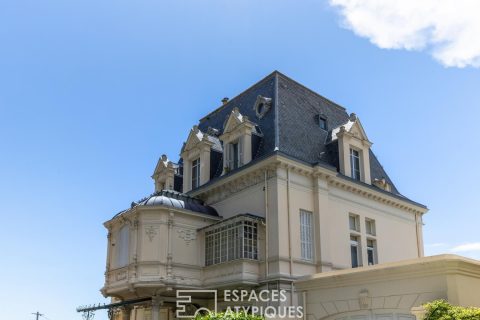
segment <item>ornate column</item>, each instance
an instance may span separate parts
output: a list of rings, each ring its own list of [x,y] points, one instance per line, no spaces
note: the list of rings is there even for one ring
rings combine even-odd
[[[125,307],[122,307],[121,312],[121,319],[124,320],[130,320],[131,310],[132,310],[131,307],[127,306],[123,306]]]
[[[418,306],[420,307],[415,307],[411,308],[411,313],[415,316],[417,320],[422,320],[424,319],[427,312],[422,306]]]
[[[175,213],[171,212],[169,213],[168,224],[167,247],[167,262],[166,271],[167,279],[172,279],[172,262],[173,258],[172,253],[172,240],[173,230],[174,218],[174,214]]]
[[[162,304],[163,306],[163,301],[157,296],[153,296],[152,299],[152,320],[160,320],[160,308]]]
[[[107,256],[106,261],[105,280],[105,284],[108,285],[109,281],[110,262],[111,252],[111,240],[112,236],[111,229],[109,226],[108,230],[107,241]]]
[[[132,257],[133,268],[132,273],[130,278],[133,278],[134,281],[136,281],[137,274],[137,270],[138,266],[137,267],[138,253],[138,235],[139,221],[137,216],[133,217],[133,222],[130,229],[132,232]]]

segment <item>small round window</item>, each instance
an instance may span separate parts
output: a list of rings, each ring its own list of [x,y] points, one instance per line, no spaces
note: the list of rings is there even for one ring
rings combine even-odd
[[[259,105],[258,103],[257,109],[257,113],[261,115],[264,113],[264,103],[260,103]]]
[[[271,98],[261,97],[263,96],[258,96],[253,109],[255,110],[256,114],[257,117],[261,119],[269,110],[271,105]]]

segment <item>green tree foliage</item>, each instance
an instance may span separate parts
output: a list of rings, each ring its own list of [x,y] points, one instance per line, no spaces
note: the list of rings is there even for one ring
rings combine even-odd
[[[195,320],[264,320],[263,316],[249,314],[244,312],[226,312],[222,313],[210,313],[203,315],[199,315],[198,314]]]
[[[468,307],[453,306],[444,300],[437,300],[426,304],[425,303],[424,307],[427,312],[424,319],[427,320],[480,320],[480,308]]]

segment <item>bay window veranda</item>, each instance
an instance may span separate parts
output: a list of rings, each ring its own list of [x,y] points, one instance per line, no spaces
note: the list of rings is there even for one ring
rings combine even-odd
[[[249,215],[240,215],[209,227],[205,228],[205,265],[208,266],[234,260],[245,259],[258,260],[258,226],[261,218]]]

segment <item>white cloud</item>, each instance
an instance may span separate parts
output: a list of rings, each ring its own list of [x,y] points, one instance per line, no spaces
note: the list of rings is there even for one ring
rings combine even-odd
[[[480,242],[477,242],[473,243],[467,243],[455,246],[456,247],[451,248],[451,251],[454,252],[467,252],[480,251]]]
[[[331,5],[338,8],[344,19],[344,25],[360,36],[367,38],[378,47],[388,49],[425,50],[431,53],[436,60],[449,67],[464,67],[469,66],[480,67],[480,0],[329,0]]]

